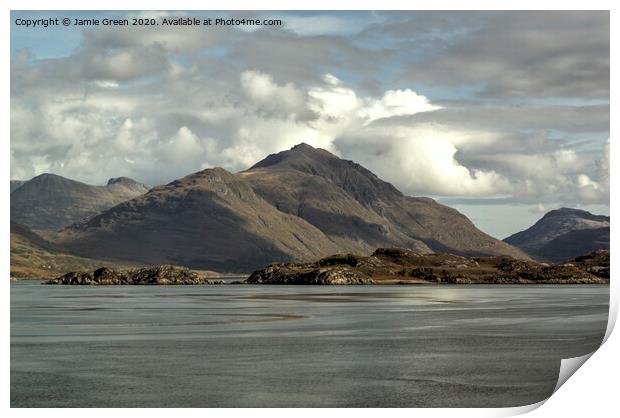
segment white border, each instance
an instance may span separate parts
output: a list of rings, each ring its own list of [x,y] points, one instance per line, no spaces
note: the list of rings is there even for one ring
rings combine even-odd
[[[394,416],[409,416],[413,413],[419,416],[440,417],[452,416],[467,417],[507,416],[535,410],[531,415],[541,417],[557,416],[568,417],[580,417],[591,414],[598,417],[613,416],[617,413],[616,389],[620,340],[616,333],[610,335],[617,316],[618,306],[619,284],[612,278],[610,316],[605,343],[580,370],[545,403],[543,407],[535,409],[543,403],[527,407],[499,409],[418,409],[381,410],[363,409],[354,410],[334,409],[316,411],[312,409],[278,410],[225,410],[144,409],[140,410],[118,409],[112,411],[100,409],[79,410],[34,410],[13,409],[8,412],[15,416],[39,416],[43,413],[50,416],[107,416],[111,413],[130,416],[166,416],[171,413],[192,416],[214,415],[227,417],[239,414],[250,414],[260,417],[314,416],[317,412],[326,416],[351,415],[366,417],[374,416],[377,412]],[[4,150],[0,155],[2,161],[1,168],[7,189],[10,176],[9,140],[10,136],[10,107],[8,97],[10,97],[9,61],[10,51],[10,10],[187,10],[364,10],[368,9],[381,10],[415,9],[420,10],[510,10],[515,9],[538,10],[612,10],[612,46],[616,21],[611,1],[591,0],[587,2],[526,0],[512,3],[491,1],[474,1],[464,2],[441,0],[430,2],[419,2],[388,0],[377,2],[316,1],[291,1],[275,0],[256,2],[236,0],[203,2],[187,0],[173,1],[154,0],[150,1],[139,1],[115,0],[83,2],[71,0],[53,2],[37,0],[3,1],[4,11],[2,31],[4,41],[2,47],[6,62],[2,67],[3,92],[5,99],[2,104]],[[1,294],[3,310],[2,330],[4,338],[2,362],[3,379],[2,383],[3,407],[9,408],[10,293],[9,280],[4,280]],[[4,239],[1,244],[2,264],[5,278],[9,276],[9,191],[5,189],[2,198],[1,226]],[[612,143],[611,149],[612,184],[616,184],[617,172],[614,168],[617,161],[616,148]],[[611,216],[617,220],[617,200],[612,193]],[[612,222],[612,247],[616,248],[617,227]],[[611,121],[611,131],[615,133],[614,126],[615,119],[612,106]],[[618,68],[614,63],[617,57],[612,48],[612,68]],[[617,91],[612,77],[611,93]]]

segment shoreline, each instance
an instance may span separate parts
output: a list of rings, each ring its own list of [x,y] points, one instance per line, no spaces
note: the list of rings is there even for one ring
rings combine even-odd
[[[210,287],[276,287],[280,286],[285,287],[305,287],[309,288],[326,287],[375,287],[380,286],[393,287],[398,286],[402,287],[431,286],[441,287],[452,286],[459,287],[474,286],[527,286],[610,286],[610,283],[551,283],[547,282],[517,283],[444,283],[425,282],[423,283],[417,282],[413,283],[387,283],[381,282],[369,284],[343,284],[339,285],[333,284],[287,284],[265,283],[260,284],[248,283],[226,283],[214,285],[215,284],[108,284],[81,285],[61,284],[46,284],[47,279],[33,278],[12,280],[11,279],[10,284],[32,284],[38,282],[42,285],[49,285],[53,287],[144,287],[178,287],[182,286],[193,287],[201,286]]]
[[[564,263],[550,264],[518,259],[508,256],[488,256],[468,257],[445,253],[421,254],[405,248],[379,248],[368,257],[351,254],[336,254],[312,262],[292,263],[273,263],[248,275],[222,275],[214,276],[184,267],[172,265],[161,265],[124,269],[101,267],[91,271],[73,271],[42,283],[53,285],[87,285],[91,286],[120,285],[309,285],[315,286],[334,285],[396,285],[407,286],[441,284],[471,285],[486,284],[500,285],[565,284],[608,284],[610,280],[610,252],[604,250],[596,251]]]

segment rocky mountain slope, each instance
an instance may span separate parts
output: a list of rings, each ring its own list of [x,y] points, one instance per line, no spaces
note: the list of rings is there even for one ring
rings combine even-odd
[[[480,231],[462,214],[431,199],[408,197],[358,164],[340,159],[326,151],[301,144],[290,150],[269,156],[248,170],[234,175],[221,168],[208,169],[155,188],[143,195],[118,205],[92,218],[75,224],[59,233],[57,242],[72,251],[91,257],[107,257],[157,264],[179,264],[194,268],[206,268],[224,271],[250,271],[272,261],[310,260],[340,252],[370,253],[378,246],[401,246],[425,253],[441,251],[467,255],[512,255],[518,258],[528,258],[523,252]]]
[[[251,184],[260,195],[280,210],[303,218],[326,234],[343,251],[369,253],[379,246],[400,246],[424,252],[447,252],[470,255],[483,254],[507,254],[523,258],[523,253],[497,240],[477,229],[468,218],[452,208],[440,204],[430,198],[405,196],[391,184],[380,179],[373,173],[356,163],[341,159],[323,149],[316,149],[306,144],[299,144],[290,150],[271,155],[239,175]]]
[[[336,250],[336,245],[328,240],[323,233],[302,219],[278,210],[256,194],[248,183],[221,168],[200,171],[165,185],[153,188],[146,194],[118,205],[90,219],[74,225],[58,233],[58,242],[66,248],[90,256],[104,254],[108,257],[157,264],[165,263],[182,265],[195,268],[207,268],[226,271],[248,271],[268,260],[290,259],[294,257],[303,259],[321,256],[323,252]]]
[[[148,191],[148,187],[131,179],[124,177],[110,179],[106,186],[93,186],[52,174],[42,174],[22,184],[12,192],[10,198],[11,220],[37,230],[58,230],[82,219],[89,217]],[[13,190],[13,181],[10,186]]]
[[[568,260],[599,249],[609,249],[610,216],[595,215],[583,210],[567,208],[563,208],[556,210],[550,211],[531,227],[526,230],[512,235],[503,241],[520,248],[536,259],[557,262]]]

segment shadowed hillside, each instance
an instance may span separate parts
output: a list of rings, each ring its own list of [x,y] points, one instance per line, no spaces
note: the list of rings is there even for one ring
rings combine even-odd
[[[608,250],[610,246],[610,216],[595,215],[583,210],[567,208],[563,208],[546,213],[541,219],[528,229],[512,235],[503,241],[520,248],[535,258],[555,262],[564,261],[600,249]]]

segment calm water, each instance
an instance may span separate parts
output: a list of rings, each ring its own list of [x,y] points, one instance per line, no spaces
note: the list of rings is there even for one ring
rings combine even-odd
[[[31,282],[11,284],[11,405],[15,407],[319,407],[384,407],[517,406],[537,402],[550,395],[556,383],[561,358],[575,357],[597,349],[606,328],[609,286],[354,286],[338,287],[228,286],[80,287],[46,286]]]

